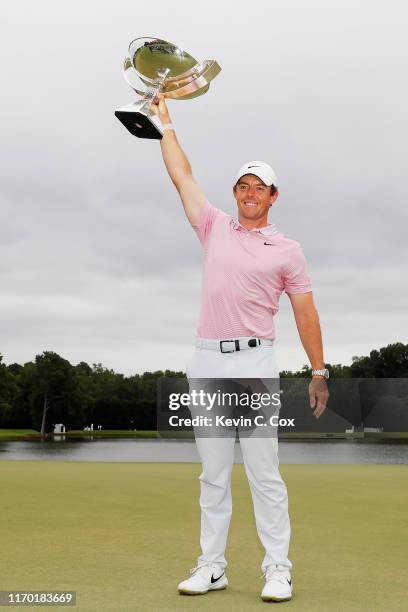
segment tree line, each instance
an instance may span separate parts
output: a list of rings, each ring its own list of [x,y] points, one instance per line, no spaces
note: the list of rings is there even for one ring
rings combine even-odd
[[[35,357],[34,362],[28,362],[23,365],[15,363],[6,366],[0,353],[0,428],[28,428],[44,432],[51,431],[54,423],[64,423],[68,429],[81,429],[88,424],[102,425],[102,429],[129,429],[152,430],[156,429],[157,380],[162,377],[185,378],[185,373],[170,370],[147,372],[126,377],[122,374],[106,368],[100,363],[91,366],[85,362],[73,365],[55,352],[46,351]],[[408,378],[408,344],[395,343],[373,351],[367,356],[353,357],[351,365],[327,364],[332,378]],[[294,372],[286,370],[279,374],[284,378],[310,377],[310,367],[305,365],[301,370]]]

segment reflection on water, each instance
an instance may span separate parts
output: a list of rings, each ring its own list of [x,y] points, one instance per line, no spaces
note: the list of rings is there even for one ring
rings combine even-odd
[[[48,460],[81,461],[133,462],[199,462],[194,440],[96,439],[65,440],[57,438],[53,440],[11,441],[0,441],[0,460]],[[360,463],[387,464],[408,464],[408,444],[404,441],[395,441],[349,440],[329,440],[295,441],[283,440],[279,442],[279,455],[281,464],[356,464]],[[239,443],[235,444],[235,463],[243,463]]]

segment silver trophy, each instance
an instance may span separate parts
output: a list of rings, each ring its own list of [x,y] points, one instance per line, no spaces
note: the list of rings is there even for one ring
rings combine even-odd
[[[127,82],[142,98],[131,104],[121,107],[115,111],[115,115],[132,134],[140,138],[161,139],[163,134],[160,120],[150,107],[151,103],[159,93],[163,93],[166,98],[185,100],[200,96],[208,91],[211,80],[217,76],[221,69],[216,60],[207,60],[199,62],[177,45],[157,38],[141,37],[130,42],[128,54],[124,61],[123,76]]]

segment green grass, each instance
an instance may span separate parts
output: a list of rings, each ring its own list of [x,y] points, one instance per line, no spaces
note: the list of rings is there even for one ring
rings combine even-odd
[[[73,430],[69,430],[66,435],[69,437],[97,436],[102,437],[118,437],[153,438],[157,438],[157,431],[153,430],[135,430],[137,431],[129,430],[95,430],[91,431]]]
[[[67,438],[72,437],[83,437],[92,436],[97,437],[117,437],[124,438],[122,437],[145,438],[157,438],[157,431],[147,430],[95,430],[91,431],[75,430],[69,430],[64,434]],[[0,429],[0,439],[22,438],[33,437],[33,438],[40,437],[40,432],[35,430],[27,429]]]
[[[0,429],[0,439],[4,438],[15,437],[20,437],[22,436],[38,434],[39,432],[35,430],[31,429]]]
[[[208,609],[212,612],[266,610],[259,596],[263,581],[260,577],[260,566],[264,553],[257,537],[248,485],[242,465],[235,465],[233,473],[234,508],[227,553],[230,586],[226,591],[195,597],[181,597],[176,590],[177,583],[187,576],[198,555],[199,513],[198,499],[200,466],[196,464],[156,463],[112,463],[35,461],[2,461],[0,467],[1,559],[0,590],[77,590],[77,610],[86,611],[194,612]],[[404,611],[407,603],[406,580],[407,525],[406,498],[408,475],[406,466],[390,465],[283,465],[281,470],[288,487],[292,528],[291,559],[294,565],[293,576],[295,595],[291,602],[280,604],[280,609],[301,612]]]

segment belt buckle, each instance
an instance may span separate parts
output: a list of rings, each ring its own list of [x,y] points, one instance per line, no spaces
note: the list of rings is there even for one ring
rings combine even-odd
[[[231,350],[223,350],[223,343],[227,342],[231,342],[234,343],[234,340],[221,340],[220,343],[220,349],[221,353],[230,353],[235,352],[235,348],[234,348]]]

